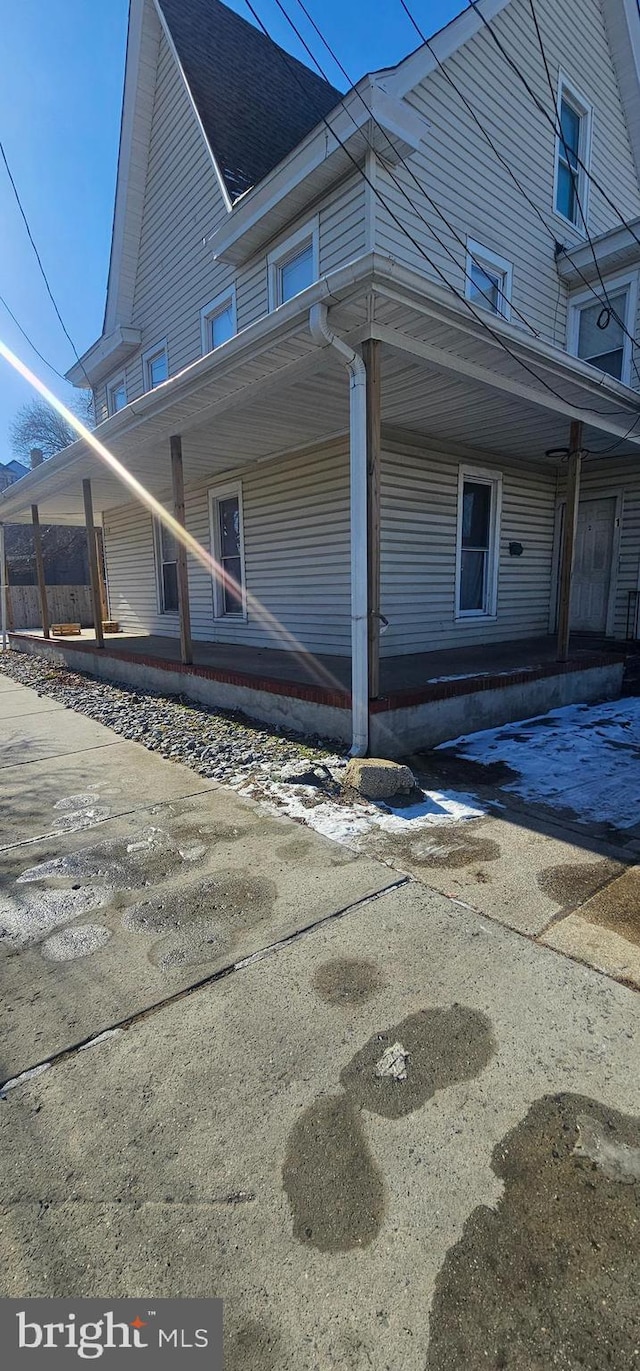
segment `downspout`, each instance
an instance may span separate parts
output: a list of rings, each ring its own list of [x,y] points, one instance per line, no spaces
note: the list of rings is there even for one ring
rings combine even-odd
[[[367,494],[366,379],[365,365],[361,356],[330,329],[327,322],[327,306],[318,302],[310,308],[309,327],[314,341],[320,345],[330,345],[338,352],[349,372],[350,418],[350,524],[352,700],[352,743],[350,756],[366,757],[369,740],[368,611]]]

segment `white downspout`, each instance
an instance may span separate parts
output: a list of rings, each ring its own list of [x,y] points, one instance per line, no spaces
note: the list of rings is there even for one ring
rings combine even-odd
[[[2,652],[6,651],[8,646],[7,633],[7,595],[6,572],[5,549],[5,528],[4,524],[0,523],[0,609]]]
[[[330,329],[327,322],[327,306],[320,303],[311,307],[309,317],[310,334],[318,344],[332,346],[339,353],[348,369],[350,379],[350,526],[352,687],[352,739],[351,756],[358,757],[367,755],[369,736],[368,626],[367,482],[366,389],[366,369],[362,357]]]

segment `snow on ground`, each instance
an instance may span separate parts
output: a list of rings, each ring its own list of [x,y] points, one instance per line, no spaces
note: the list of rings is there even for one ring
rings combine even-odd
[[[357,846],[360,839],[375,830],[397,835],[410,835],[429,827],[480,818],[486,812],[474,796],[458,792],[424,791],[421,801],[403,807],[363,800],[348,804],[333,798],[318,799],[321,793],[313,786],[272,781],[246,785],[238,793],[257,800],[273,814],[301,821],[324,836],[348,846]]]
[[[500,788],[526,799],[560,809],[570,809],[584,822],[607,823],[617,828],[626,829],[640,823],[640,699],[634,697],[608,704],[576,705],[555,710],[544,716],[459,738],[440,747],[441,751],[454,749],[458,755],[480,763],[506,763],[519,777]]]

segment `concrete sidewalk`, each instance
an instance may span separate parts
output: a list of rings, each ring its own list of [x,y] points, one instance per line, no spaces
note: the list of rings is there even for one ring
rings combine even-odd
[[[131,745],[82,733],[82,747],[64,749],[73,715],[51,711],[47,736],[26,701],[25,715],[3,719],[7,743],[42,758],[7,766],[2,896],[5,1077],[48,1061],[53,1064],[9,1089],[0,1108],[0,1288],[5,1295],[221,1295],[225,1299],[226,1371],[452,1371],[555,1366],[625,1371],[637,1363],[639,1295],[637,1208],[640,1161],[639,998],[636,993],[371,859],[360,858],[290,822],[268,818],[255,806]],[[6,823],[21,787],[41,799],[30,827],[23,811]],[[406,1080],[384,1074],[391,1047],[405,1064]],[[89,952],[88,925],[111,935]],[[95,901],[74,917],[73,899]],[[82,1041],[121,1025],[87,1048]]]

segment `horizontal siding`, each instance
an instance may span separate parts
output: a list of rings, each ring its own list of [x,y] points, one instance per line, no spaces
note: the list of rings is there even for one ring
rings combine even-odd
[[[431,125],[421,148],[410,160],[411,169],[463,241],[468,234],[514,263],[513,304],[545,338],[564,346],[566,321],[566,287],[559,281],[555,266],[553,239],[495,156],[447,79],[436,69],[407,98]],[[592,170],[627,219],[640,213],[640,194],[599,0],[538,0],[537,9],[553,80],[557,87],[559,67],[594,106]],[[446,65],[532,200],[538,206],[554,236],[567,245],[581,241],[577,234],[553,213],[554,133],[499,52],[484,28],[449,60]],[[464,291],[464,249],[402,166],[392,173],[419,209],[426,227],[385,169],[379,172],[381,191],[403,228],[399,228],[379,200],[376,211],[377,248],[442,283],[442,276],[459,291]],[[553,108],[527,0],[512,0],[491,25],[526,76],[546,110]],[[589,202],[590,230],[595,235],[619,224],[616,215],[592,184]],[[421,252],[409,239],[404,229],[419,243]]]
[[[581,495],[582,499],[621,496],[622,507],[618,566],[613,569],[616,580],[614,634],[616,638],[625,639],[627,635],[627,616],[629,609],[633,615],[633,602],[630,607],[630,594],[634,599],[640,585],[640,475],[635,461],[629,459],[597,464],[593,466],[589,463],[584,467],[581,482]]]
[[[533,636],[548,632],[556,484],[554,471],[545,472],[492,461],[490,469],[503,472],[497,619],[455,622],[455,568],[459,458],[411,444],[386,443],[382,463],[381,610],[390,623],[381,640],[381,653],[386,656]],[[522,541],[524,552],[520,558],[509,556],[509,541]],[[486,468],[490,465],[485,458],[476,464]]]
[[[266,610],[262,617],[258,606],[250,606],[247,623],[214,619],[211,577],[202,565],[189,557],[189,585],[193,638],[259,647],[293,647],[290,635],[310,651],[341,655],[349,652],[350,638],[348,456],[344,442],[320,450],[275,461],[242,473],[246,585],[249,593]],[[131,505],[105,515],[105,542],[111,613],[126,631],[178,635],[177,616],[158,613],[154,553],[151,520],[139,506]],[[203,485],[186,493],[186,526],[208,552],[210,545],[207,487]],[[225,476],[224,486],[235,479]],[[279,635],[277,623],[287,632]]]

